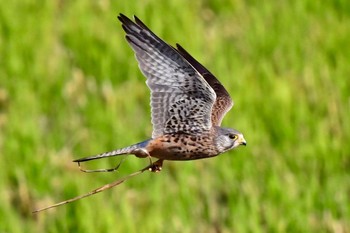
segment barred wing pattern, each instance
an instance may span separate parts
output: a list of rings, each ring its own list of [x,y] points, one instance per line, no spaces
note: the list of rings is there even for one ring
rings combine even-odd
[[[151,104],[153,131],[152,139],[167,133],[174,133],[178,132],[191,134],[195,133],[199,133],[210,130],[212,126],[211,117],[212,108],[216,98],[216,94],[212,88],[202,76],[180,55],[178,51],[166,43],[149,30],[136,16],[135,23],[121,13],[118,18],[122,22],[122,26],[126,34],[126,38],[134,51],[142,72],[147,78],[146,82],[151,91]]]
[[[213,107],[212,112],[211,118],[213,126],[220,126],[223,118],[227,112],[231,109],[234,104],[229,94],[222,84],[217,80],[215,76],[194,58],[182,47],[178,44],[176,44],[178,52],[199,72],[213,89],[216,94],[216,100]]]

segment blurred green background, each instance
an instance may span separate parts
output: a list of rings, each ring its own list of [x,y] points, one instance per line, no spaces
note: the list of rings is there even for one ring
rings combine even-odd
[[[350,2],[346,0],[332,1],[249,1],[239,0],[213,1],[184,0],[170,1],[58,1],[2,1],[0,11],[0,124],[0,232],[194,232],[350,232]],[[87,192],[148,165],[148,161],[129,156],[117,173],[81,173],[72,160],[136,143],[150,137],[152,130],[150,120],[149,93],[117,18],[120,12],[128,16],[137,15],[158,35],[172,45],[178,42],[215,74],[226,87],[235,101],[235,105],[224,120],[223,125],[235,128],[244,133],[249,145],[211,159],[188,162],[166,162],[160,174],[146,173],[113,189],[80,201],[35,215],[31,211]],[[118,162],[118,157],[85,164],[89,169],[111,167]]]

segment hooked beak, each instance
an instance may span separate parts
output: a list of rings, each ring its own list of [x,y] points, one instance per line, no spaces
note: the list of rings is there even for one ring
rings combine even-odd
[[[242,145],[246,146],[247,144],[247,143],[243,136],[240,138],[239,144]]]

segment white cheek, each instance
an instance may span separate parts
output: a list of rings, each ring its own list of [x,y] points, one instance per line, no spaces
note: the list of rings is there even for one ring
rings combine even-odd
[[[224,147],[226,148],[230,148],[232,146],[232,142],[229,138],[225,137]]]
[[[232,147],[232,140],[227,137],[223,136],[219,137],[217,142],[217,146],[220,151],[224,151]]]

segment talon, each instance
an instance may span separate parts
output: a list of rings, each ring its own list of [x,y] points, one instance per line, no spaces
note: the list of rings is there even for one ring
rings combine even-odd
[[[152,164],[149,168],[149,171],[153,172],[157,173],[155,172],[160,172],[162,170],[163,160],[160,159],[158,160]]]

